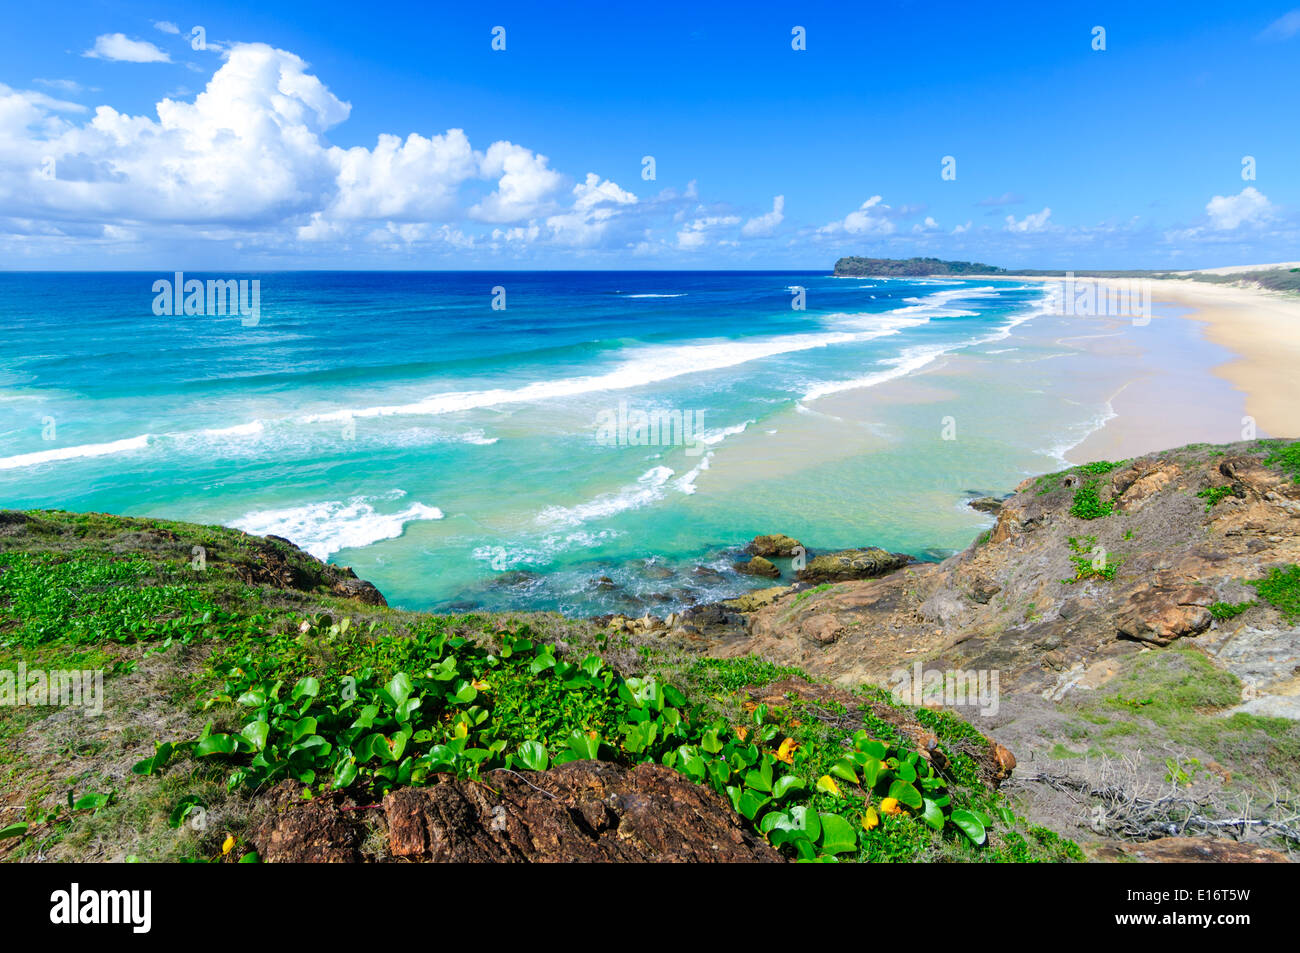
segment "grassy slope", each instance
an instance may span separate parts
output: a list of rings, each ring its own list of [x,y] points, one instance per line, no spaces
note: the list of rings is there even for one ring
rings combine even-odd
[[[25,834],[0,839],[4,859],[218,859],[229,836],[236,843],[227,860],[249,852],[241,837],[261,811],[258,794],[280,777],[295,776],[317,789],[335,783],[371,793],[447,770],[468,776],[500,764],[523,770],[582,750],[615,761],[664,760],[713,784],[761,826],[797,827],[808,814],[842,819],[805,845],[799,835],[772,835],[788,851],[865,860],[1007,860],[1075,858],[1078,848],[1009,815],[999,798],[979,783],[967,748],[981,736],[956,718],[921,712],[952,766],[926,796],[952,798],[939,813],[962,809],[995,816],[986,846],[975,849],[951,818],[935,832],[913,812],[880,815],[884,796],[910,756],[904,738],[870,706],[813,705],[788,696],[785,704],[756,709],[749,691],[792,674],[757,660],[700,660],[660,641],[610,635],[588,623],[547,614],[438,616],[364,605],[329,595],[314,559],[280,546],[276,553],[301,575],[302,591],[247,583],[265,560],[268,542],[227,529],[93,514],[0,512],[0,669],[102,669],[105,673],[105,714],[90,719],[74,708],[0,707],[0,826],[27,824]],[[860,772],[875,748],[867,738],[887,744],[895,768],[872,789]],[[793,779],[781,800],[764,804],[764,765]],[[164,741],[180,747],[149,773],[145,763]],[[757,787],[744,783],[751,768],[758,771]],[[204,562],[196,569],[194,546],[203,547]],[[365,708],[373,701],[378,711],[368,723]],[[423,704],[399,706],[408,694]]]

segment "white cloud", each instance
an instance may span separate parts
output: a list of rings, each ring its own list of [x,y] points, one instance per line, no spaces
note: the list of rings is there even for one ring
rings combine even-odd
[[[894,232],[895,226],[889,218],[890,206],[883,204],[881,195],[874,195],[867,200],[856,210],[848,214],[843,220],[830,223],[818,229],[818,233],[824,235],[834,235],[842,232],[852,235],[887,235]]]
[[[97,37],[93,48],[82,53],[84,57],[115,61],[140,63],[153,62],[172,62],[169,55],[150,42],[130,39],[121,33],[101,35]]]
[[[177,35],[181,32],[176,24],[169,21],[155,21],[153,24],[156,30],[170,34]]]
[[[335,170],[337,193],[327,213],[328,217],[346,220],[440,218],[450,215],[457,206],[458,190],[463,183],[478,175],[478,163],[465,133],[459,129],[450,129],[443,135],[423,136],[413,133],[404,141],[395,135],[381,134],[374,148],[355,147],[345,150],[333,146],[326,153]]]
[[[707,233],[716,229],[737,225],[742,220],[737,216],[705,216],[696,218],[677,233],[677,247],[683,250],[694,250],[702,247],[707,244]]]
[[[86,107],[78,103],[57,99],[41,92],[30,90],[15,90],[0,82],[0,117],[5,112],[15,111],[22,108],[59,112],[67,112],[84,113],[88,111]],[[3,101],[9,99],[9,105],[7,110]],[[5,128],[0,122],[0,129]]]
[[[548,168],[548,159],[525,148],[505,141],[491,144],[480,165],[482,176],[489,178],[498,178],[498,189],[469,211],[473,217],[489,223],[510,223],[533,217],[548,210],[548,199],[561,185],[564,177]]]
[[[1261,38],[1271,40],[1286,40],[1300,33],[1300,8],[1290,11],[1271,23],[1261,34]]]
[[[1024,233],[1041,232],[1047,228],[1051,212],[1050,208],[1045,207],[1041,212],[1027,215],[1021,220],[1017,221],[1013,215],[1006,215],[1006,229],[1011,232]]]
[[[784,195],[776,195],[773,200],[773,207],[771,211],[746,222],[741,231],[742,235],[747,238],[766,237],[771,235],[784,219],[783,211],[785,203]]]
[[[1232,230],[1247,224],[1259,225],[1271,218],[1272,207],[1266,197],[1252,186],[1248,186],[1235,196],[1213,196],[1206,206],[1212,227],[1219,230]]]
[[[964,224],[959,224],[953,228],[951,234],[956,235],[964,234],[970,230],[972,225],[972,221],[968,221]]]
[[[625,207],[635,206],[638,201],[638,197],[609,180],[603,180],[595,173],[588,173],[584,181],[575,185],[572,191],[574,198],[572,208],[568,212],[548,217],[546,223],[554,239],[564,245],[583,247],[595,246],[605,240],[613,221]]]
[[[66,94],[76,94],[82,91],[82,86],[74,80],[68,79],[43,79],[39,78],[34,80],[35,83],[50,89],[54,89]]]

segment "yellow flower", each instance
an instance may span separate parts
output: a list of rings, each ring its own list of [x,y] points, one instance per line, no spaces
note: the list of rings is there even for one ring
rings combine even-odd
[[[880,810],[882,814],[894,815],[903,813],[903,809],[896,798],[888,797],[882,800]]]
[[[236,844],[235,838],[229,834],[223,843],[221,851],[223,855],[229,854]]]
[[[879,815],[877,811],[874,807],[868,807],[862,821],[862,827],[866,830],[870,831],[879,825]]]
[[[793,764],[793,754],[797,747],[798,747],[793,738],[787,737],[780,745],[775,756],[777,759],[788,764]]]

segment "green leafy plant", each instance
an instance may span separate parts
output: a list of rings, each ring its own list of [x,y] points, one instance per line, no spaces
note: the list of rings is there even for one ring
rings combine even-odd
[[[1291,622],[1300,621],[1300,565],[1293,564],[1283,568],[1273,567],[1263,579],[1249,581],[1245,583],[1255,588],[1261,598],[1276,608]]]
[[[1219,486],[1213,486],[1204,488],[1196,494],[1198,497],[1206,500],[1205,512],[1208,512],[1225,498],[1235,495],[1235,488],[1231,485],[1223,485]]]
[[[1104,501],[1100,497],[1098,481],[1088,481],[1077,488],[1069,511],[1072,516],[1086,520],[1101,518],[1110,515],[1114,508],[1114,502],[1110,500]]]
[[[1217,601],[1209,606],[1209,610],[1213,618],[1217,620],[1227,620],[1238,616],[1257,604],[1254,600],[1234,604],[1221,601]]]

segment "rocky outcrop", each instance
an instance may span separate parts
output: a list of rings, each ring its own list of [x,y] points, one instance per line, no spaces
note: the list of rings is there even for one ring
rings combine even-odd
[[[1268,694],[1272,678],[1288,694],[1291,651],[1278,656],[1281,634],[1294,628],[1243,582],[1265,576],[1271,568],[1300,562],[1300,484],[1264,461],[1265,452],[1249,442],[1220,449],[1204,447],[1154,454],[1110,468],[1079,468],[1026,480],[1002,505],[990,535],[941,563],[905,563],[907,558],[876,549],[818,556],[799,575],[801,582],[838,582],[828,590],[778,593],[746,618],[747,636],[722,641],[711,651],[725,657],[753,653],[851,686],[864,682],[887,684],[891,673],[923,658],[928,668],[999,670],[1002,691],[1057,694],[1069,690],[1089,667],[1151,647],[1213,639],[1221,663],[1245,681],[1249,699]],[[1239,604],[1254,600],[1254,607],[1236,617],[1215,622],[1209,607],[1216,602]],[[839,582],[849,576],[880,570],[885,576]],[[1077,503],[1080,498],[1097,501],[1092,510]]]
[[[236,573],[243,582],[254,585],[264,585],[307,592],[324,589],[337,596],[353,599],[368,605],[387,606],[386,601],[378,589],[369,582],[359,579],[350,567],[340,567],[319,561],[303,551],[290,541],[281,537],[270,535],[263,540],[255,540],[251,560],[237,562],[234,567]]]
[[[763,556],[754,556],[748,561],[735,563],[733,567],[738,573],[769,578],[778,578],[780,574],[780,569]]]
[[[799,541],[783,534],[757,535],[746,548],[747,552],[754,556],[769,557],[791,557],[795,555],[796,551],[803,548]]]
[[[800,581],[815,584],[865,579],[880,576],[907,565],[912,559],[905,554],[891,553],[876,546],[820,555],[813,558],[804,569],[798,571],[796,575]]]
[[[710,789],[667,767],[647,763],[630,768],[606,762],[576,761],[541,772],[494,771],[479,782],[443,776],[427,787],[396,789],[376,805],[360,805],[339,796],[303,801],[294,797],[296,785],[285,784],[271,797],[272,809],[248,837],[264,862],[350,862],[384,860],[414,862],[681,862],[783,862],[783,858],[743,824],[727,804]]]

